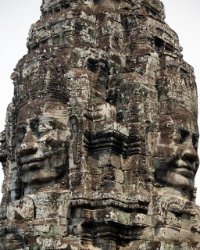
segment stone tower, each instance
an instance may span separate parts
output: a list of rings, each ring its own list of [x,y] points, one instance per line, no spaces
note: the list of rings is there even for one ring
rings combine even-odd
[[[198,142],[196,83],[192,67],[183,60],[177,34],[164,22],[165,15],[162,1],[155,0],[42,0],[40,20],[31,27],[27,43],[28,53],[18,63],[11,77],[14,84],[14,95],[12,103],[8,107],[5,130],[0,135],[1,148],[0,157],[4,172],[3,195],[0,213],[0,249],[15,250],[23,249],[36,250],[58,249],[75,250],[200,250],[200,209],[195,203],[195,193],[194,180],[198,166],[197,146]]]

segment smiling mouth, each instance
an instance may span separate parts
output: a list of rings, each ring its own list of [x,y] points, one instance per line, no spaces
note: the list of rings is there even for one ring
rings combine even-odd
[[[34,171],[40,169],[41,169],[41,163],[40,162],[36,163],[38,162],[33,162],[35,163],[23,164],[21,168],[23,174],[23,172],[31,171]]]
[[[22,172],[33,171],[37,170],[42,168],[42,162],[45,160],[42,158],[36,158],[38,159],[33,159],[30,161],[21,161],[21,168]]]
[[[32,155],[32,157],[30,156],[24,156],[26,157],[21,157],[20,162],[21,165],[26,164],[28,164],[36,162],[41,162],[46,158],[42,156],[40,157],[35,157],[34,159]]]
[[[177,168],[176,168],[175,172],[185,177],[190,178],[194,178],[195,174],[195,172],[190,168],[192,167],[186,166],[182,166]]]

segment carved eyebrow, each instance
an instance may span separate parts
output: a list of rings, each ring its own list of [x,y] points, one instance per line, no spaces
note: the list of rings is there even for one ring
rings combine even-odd
[[[66,128],[66,125],[63,123],[57,120],[55,119],[57,118],[50,117],[48,118],[41,118],[39,119],[42,124],[48,123],[48,124],[54,128],[62,129]]]
[[[39,118],[37,117],[33,117],[35,118],[30,119],[30,122],[35,121],[39,121]]]
[[[182,126],[178,126],[178,130],[185,132],[189,132],[189,130]]]

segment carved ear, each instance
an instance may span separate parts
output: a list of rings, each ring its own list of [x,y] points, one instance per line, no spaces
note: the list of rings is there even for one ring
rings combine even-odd
[[[79,128],[79,124],[78,119],[74,114],[73,116],[71,116],[69,120],[70,122],[70,127],[71,135],[72,139],[76,139],[78,135]]]

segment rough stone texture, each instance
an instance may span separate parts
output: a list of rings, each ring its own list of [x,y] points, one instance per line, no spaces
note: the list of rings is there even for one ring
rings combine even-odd
[[[197,97],[195,80],[192,67],[183,60],[177,34],[165,23],[163,4],[158,0],[43,0],[40,20],[31,27],[27,43],[28,53],[18,63],[12,75],[15,90],[13,101],[8,108],[5,130],[0,135],[1,148],[0,157],[4,172],[3,195],[0,213],[0,249],[16,250],[25,249],[109,250],[193,250],[200,249],[200,209],[195,203],[194,179],[198,165],[197,147],[198,139],[197,116]]]

